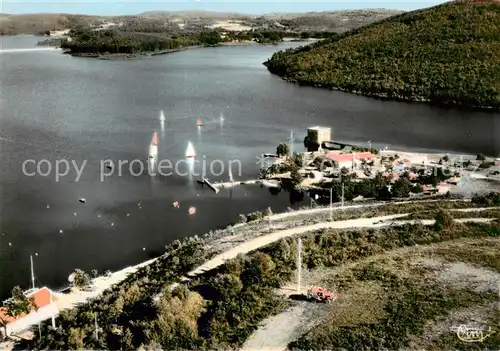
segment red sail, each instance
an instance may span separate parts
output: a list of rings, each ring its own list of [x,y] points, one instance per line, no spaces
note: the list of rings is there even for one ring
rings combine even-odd
[[[158,133],[156,132],[153,134],[152,145],[157,146],[158,146],[159,142]]]

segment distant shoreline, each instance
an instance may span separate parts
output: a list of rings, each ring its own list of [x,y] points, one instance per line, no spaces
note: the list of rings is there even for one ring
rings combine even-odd
[[[207,45],[203,46],[199,45],[195,46],[190,46],[181,48],[158,51],[150,52],[140,52],[131,54],[111,53],[72,53],[67,50],[62,53],[75,57],[92,58],[104,60],[127,60],[145,58],[149,57],[169,54],[188,50],[215,47],[241,46],[260,45],[279,45],[280,43],[276,44],[268,43],[259,43],[255,41],[242,41],[238,42],[224,42],[214,45]],[[38,42],[36,46],[46,46],[59,47],[61,38],[50,38],[46,40]],[[281,43],[292,41],[290,40],[283,40]]]

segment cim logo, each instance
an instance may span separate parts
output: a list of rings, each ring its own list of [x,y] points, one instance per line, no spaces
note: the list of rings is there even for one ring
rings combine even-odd
[[[457,327],[452,327],[451,330],[455,332],[460,340],[471,343],[474,342],[482,342],[491,335],[495,333],[490,327],[486,330],[485,328],[473,327],[469,327],[465,325],[461,325]]]

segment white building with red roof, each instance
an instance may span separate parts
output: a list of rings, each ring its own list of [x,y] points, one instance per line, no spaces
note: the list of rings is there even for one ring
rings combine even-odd
[[[369,161],[375,158],[375,155],[369,152],[351,153],[347,153],[330,152],[327,156],[330,160],[334,161],[338,168],[354,168],[359,163],[361,163],[361,160],[365,160]]]
[[[0,307],[0,334],[6,332],[8,336],[28,329],[33,325],[37,324],[52,317],[54,325],[54,318],[60,313],[56,302],[60,294],[54,292],[46,287],[37,289],[31,289],[24,294],[28,297],[33,297],[38,310],[34,310],[27,314],[23,314],[16,317],[12,317],[8,315],[6,307]]]

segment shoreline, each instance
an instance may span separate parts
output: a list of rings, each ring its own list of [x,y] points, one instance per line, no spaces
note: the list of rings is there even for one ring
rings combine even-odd
[[[385,202],[375,202],[368,200],[364,203],[359,204],[349,203],[344,207],[338,205],[331,208],[330,206],[323,206],[311,209],[307,207],[305,208],[274,214],[245,223],[234,223],[229,225],[225,228],[217,231],[210,231],[202,236],[187,237],[183,240],[203,240],[204,244],[206,250],[210,250],[216,244],[227,239],[235,240],[238,236],[234,234],[234,230],[249,225],[259,224],[261,222],[269,223],[278,222],[291,217],[314,214],[331,211],[342,211],[350,209],[354,210],[364,208],[376,208],[394,204],[430,203],[443,201],[442,197],[435,199],[409,200]],[[164,257],[165,253],[137,264],[130,265],[111,273],[109,276],[101,276],[91,279],[91,286],[95,287],[90,291],[71,288],[69,293],[62,294],[58,299],[57,303],[60,313],[65,310],[70,310],[78,307],[78,305],[86,303],[90,300],[99,297],[108,289],[112,289],[135,274],[140,269],[153,264]],[[206,265],[211,263],[215,259],[222,257],[226,258],[228,253],[234,251],[232,247],[228,252],[224,251],[215,253],[215,256],[195,267],[184,276],[179,276],[179,283],[191,278],[198,273],[204,270]],[[450,199],[444,201],[451,202],[461,202],[468,203],[472,201],[466,197],[461,199]],[[249,240],[253,242],[262,240],[262,236],[258,235]],[[266,233],[266,229],[262,229],[262,235]],[[369,222],[372,218],[362,219]],[[392,216],[402,216],[399,214]]]
[[[262,45],[270,45],[258,43],[254,41],[243,41],[241,42],[232,42],[220,43],[216,45],[203,45],[190,46],[181,48],[165,50],[161,51],[145,52],[140,52],[131,54],[109,53],[71,53],[69,50],[63,51],[63,54],[69,55],[73,57],[92,58],[104,60],[126,60],[146,58],[163,55],[179,52],[190,50],[206,48],[222,47],[239,46]],[[58,48],[59,46],[42,41],[35,44],[38,46],[54,47]]]
[[[263,63],[271,74],[276,75],[288,83],[294,84],[305,87],[320,88],[325,90],[338,91],[350,94],[388,101],[393,101],[411,103],[418,103],[432,105],[450,109],[455,108],[466,110],[481,112],[497,113],[500,111],[500,107],[467,105],[457,101],[449,102],[433,100],[422,96],[414,96],[406,97],[402,95],[394,95],[390,96],[386,93],[376,92],[369,92],[361,90],[352,90],[345,88],[338,87],[303,81],[285,76],[280,74],[274,70],[269,68],[268,61]]]

